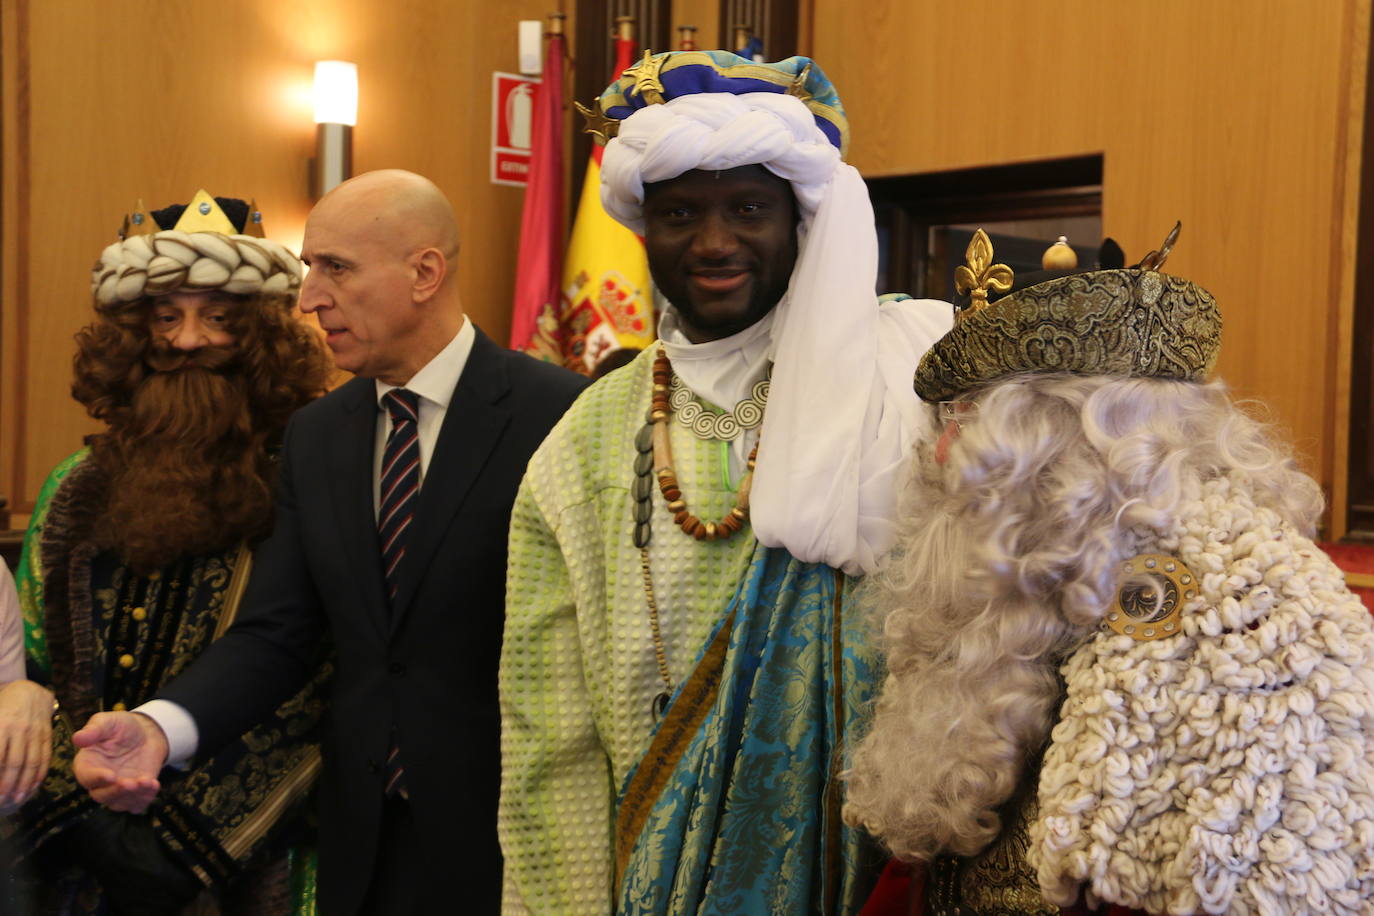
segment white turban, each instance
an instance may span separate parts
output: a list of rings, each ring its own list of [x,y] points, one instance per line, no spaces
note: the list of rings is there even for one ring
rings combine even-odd
[[[879,307],[876,302],[877,238],[868,190],[857,170],[844,162],[802,101],[782,93],[695,93],[639,109],[621,121],[618,134],[605,148],[601,172],[603,205],[614,218],[642,234],[644,184],[668,180],[694,169],[714,171],[758,163],[791,183],[801,214],[798,255],[787,297],[778,308],[770,331],[775,362],[750,502],[752,528],[763,545],[785,548],[802,561],[827,563],[851,574],[871,571],[891,543],[895,494],[918,434],[926,426],[911,382],[921,355],[952,326],[952,306],[933,300],[906,300]]]
[[[805,223],[813,219],[836,168],[843,166],[839,152],[816,124],[813,114],[799,99],[778,93],[759,92],[744,94],[715,93],[681,96],[660,105],[649,105],[623,120],[616,138],[605,149],[602,167],[602,201],[609,214],[642,236],[644,184],[667,180],[694,169],[717,171],[758,163],[791,183]]]

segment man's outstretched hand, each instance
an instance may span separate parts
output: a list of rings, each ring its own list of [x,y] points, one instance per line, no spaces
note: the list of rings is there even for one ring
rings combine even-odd
[[[134,712],[109,712],[93,715],[84,728],[74,734],[73,740],[78,750],[74,762],[75,777],[97,802],[115,811],[143,813],[155,797],[160,787],[157,777],[168,757],[168,740],[159,726],[150,717]]]

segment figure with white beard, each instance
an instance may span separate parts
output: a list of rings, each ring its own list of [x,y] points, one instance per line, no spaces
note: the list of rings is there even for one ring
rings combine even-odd
[[[1220,315],[1207,291],[1159,271],[1173,238],[1136,267],[1055,271],[1014,280],[980,231],[959,274],[962,303],[954,329],[928,352],[915,375],[915,390],[936,412],[943,434],[915,460],[896,550],[871,582],[889,671],[872,725],[851,763],[846,818],[880,838],[898,860],[915,864],[910,913],[1081,913],[1124,908],[1153,913],[1369,913],[1374,903],[1374,625],[1329,558],[1311,540],[1323,504],[1320,492],[1271,431],[1233,403],[1221,381],[1206,382],[1220,346]]]

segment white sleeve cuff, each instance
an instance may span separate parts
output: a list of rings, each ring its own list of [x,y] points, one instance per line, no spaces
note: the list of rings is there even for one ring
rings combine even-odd
[[[167,700],[153,699],[132,710],[150,717],[163,731],[168,743],[168,756],[166,765],[183,769],[194,755],[198,745],[198,729],[192,716],[182,706]]]

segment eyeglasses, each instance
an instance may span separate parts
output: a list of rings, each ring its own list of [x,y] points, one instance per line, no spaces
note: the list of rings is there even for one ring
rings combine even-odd
[[[940,420],[942,424],[953,423],[961,429],[963,423],[976,419],[978,411],[978,406],[976,402],[964,400],[949,400],[939,402],[937,406]]]

